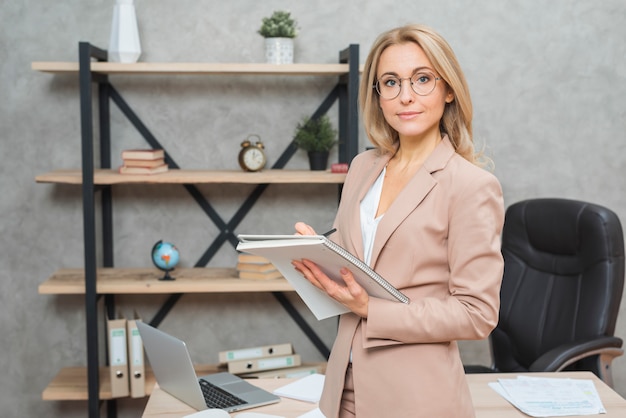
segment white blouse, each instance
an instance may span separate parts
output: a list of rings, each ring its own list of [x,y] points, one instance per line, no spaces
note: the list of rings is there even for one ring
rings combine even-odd
[[[382,190],[383,182],[387,168],[385,167],[364,198],[361,202],[360,207],[360,215],[362,234],[364,253],[364,262],[368,265],[370,265],[371,258],[375,235],[376,235],[377,227],[384,214],[377,217],[375,217],[378,207]]]

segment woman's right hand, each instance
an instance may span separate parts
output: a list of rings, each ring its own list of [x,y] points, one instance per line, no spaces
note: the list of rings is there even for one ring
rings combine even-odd
[[[303,222],[299,222],[295,223],[296,235],[317,235],[315,231],[312,227],[307,224]]]

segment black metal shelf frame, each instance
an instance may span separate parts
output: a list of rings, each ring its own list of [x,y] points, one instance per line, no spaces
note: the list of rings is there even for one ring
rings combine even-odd
[[[87,349],[88,410],[90,418],[99,418],[101,401],[99,397],[98,296],[96,289],[97,277],[96,208],[95,195],[99,191],[101,202],[103,267],[113,267],[113,224],[112,185],[95,187],[94,180],[93,83],[97,85],[99,128],[100,168],[111,168],[110,101],[114,102],[152,148],[163,148],[156,138],[143,123],[109,81],[108,75],[91,72],[91,60],[108,61],[107,51],[96,47],[86,42],[79,42],[79,73],[80,96],[83,218],[84,236],[85,301]],[[348,63],[349,73],[339,77],[338,83],[310,118],[314,119],[326,113],[335,102],[339,101],[339,161],[349,163],[358,152],[358,115],[357,104],[359,77],[359,45],[352,44],[339,54],[339,63]],[[270,184],[258,184],[230,220],[225,222],[193,184],[183,184],[185,188],[220,231],[194,266],[199,267],[206,266],[221,247],[228,241],[235,248],[238,240],[233,232]],[[327,358],[330,351],[282,292],[272,292],[278,301],[321,353]],[[158,326],[183,294],[171,294],[151,321],[152,325]],[[284,168],[297,149],[292,141],[272,167],[276,169]],[[114,295],[104,295],[105,315],[112,317],[114,310]],[[116,400],[108,400],[107,405],[107,417],[117,416]],[[171,168],[180,168],[167,152],[166,161]]]

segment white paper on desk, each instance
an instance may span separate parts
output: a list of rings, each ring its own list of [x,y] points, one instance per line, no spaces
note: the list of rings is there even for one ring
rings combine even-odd
[[[223,410],[214,408],[209,408],[211,409],[203,410],[184,416],[183,418],[199,418],[212,416],[215,417],[230,417],[229,413]]]
[[[236,418],[286,418],[284,417],[275,415],[271,415],[262,413],[252,412],[243,412],[233,416]]]
[[[326,418],[323,414],[319,408],[317,408],[315,409],[297,417],[298,418]]]
[[[565,416],[574,415],[592,415],[606,412],[591,380],[560,378],[548,378],[520,376],[516,379],[500,379],[496,382],[489,383],[489,386],[520,410],[526,414],[535,417]]]
[[[324,384],[324,375],[315,373],[302,378],[274,390],[273,394],[280,396],[313,403],[319,402]]]

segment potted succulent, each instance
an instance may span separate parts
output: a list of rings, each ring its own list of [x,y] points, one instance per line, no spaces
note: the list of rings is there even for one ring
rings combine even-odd
[[[308,154],[310,166],[311,170],[326,170],[328,161],[329,152],[337,143],[337,132],[326,114],[316,119],[305,116],[297,126],[294,138],[294,144],[299,148],[305,150]]]
[[[276,11],[269,17],[264,17],[258,33],[265,38],[266,48],[266,59],[268,63],[275,64],[289,64],[293,63],[293,39],[297,34],[297,24],[296,20],[292,18],[290,13],[285,11]]]

